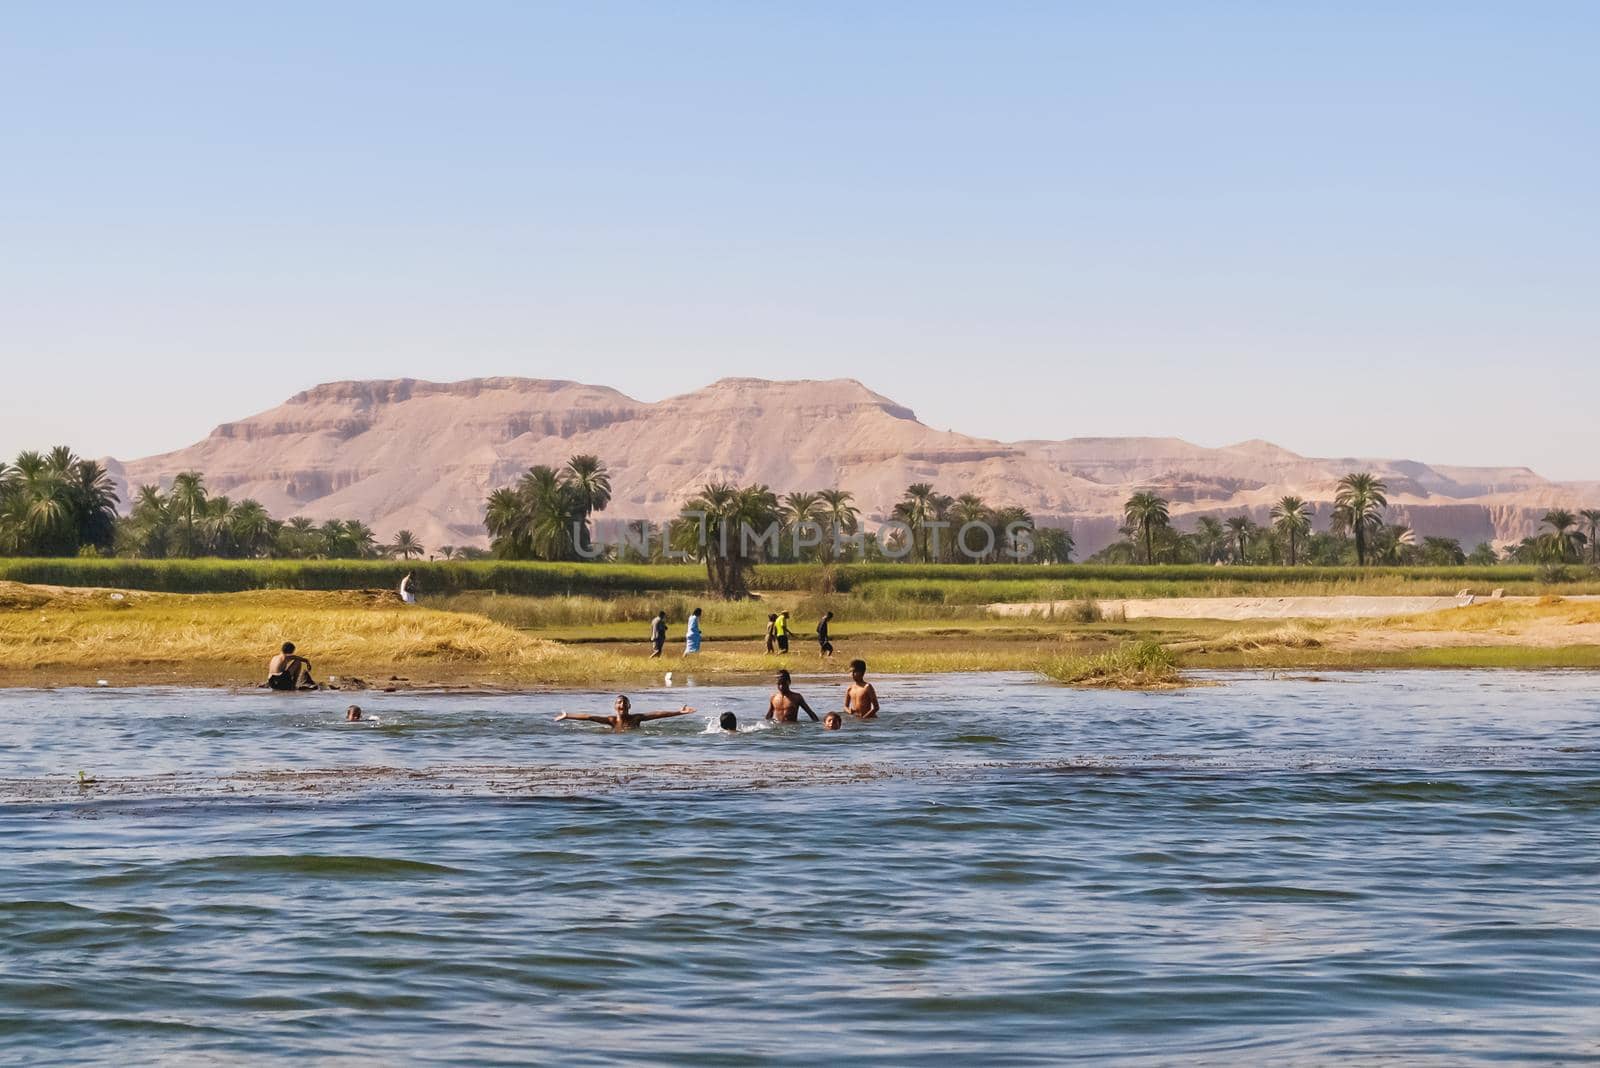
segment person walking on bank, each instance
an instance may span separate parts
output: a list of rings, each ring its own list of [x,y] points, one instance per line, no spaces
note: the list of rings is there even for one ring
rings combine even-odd
[[[689,616],[686,626],[684,656],[699,653],[702,639],[701,624],[700,620],[702,612],[702,608],[696,607]]]
[[[667,626],[665,609],[661,609],[652,621],[650,638],[652,650],[649,658],[661,658],[667,634]]]
[[[819,645],[819,654],[825,658],[831,658],[835,649],[829,637],[829,625],[833,615],[833,611],[827,611],[816,626],[816,635]]]
[[[789,620],[787,611],[780,611],[774,623],[775,633],[779,654],[787,654],[789,650]]]

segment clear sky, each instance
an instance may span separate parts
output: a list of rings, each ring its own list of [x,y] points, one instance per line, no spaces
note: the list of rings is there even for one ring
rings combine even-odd
[[[0,455],[61,442],[127,458],[181,446],[321,380],[373,377],[549,376],[605,383],[645,400],[690,390],[722,376],[856,377],[938,426],[1001,438],[1159,434],[1215,445],[1261,436],[1303,453],[1529,465],[1552,477],[1600,479],[1600,7],[1586,3],[427,3],[39,3],[7,5],[0,48]]]

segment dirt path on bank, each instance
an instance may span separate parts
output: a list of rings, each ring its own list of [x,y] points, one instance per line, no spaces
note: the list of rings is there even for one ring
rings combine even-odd
[[[1096,602],[1104,619],[1206,619],[1230,621],[1312,619],[1338,620],[1380,619],[1442,611],[1476,604],[1533,605],[1541,599],[1530,596],[1491,598],[1480,596],[1344,596],[1108,599]],[[989,613],[1003,617],[1066,617],[1082,606],[1080,600],[987,605]],[[1581,595],[1562,598],[1567,602],[1600,602],[1600,595]]]

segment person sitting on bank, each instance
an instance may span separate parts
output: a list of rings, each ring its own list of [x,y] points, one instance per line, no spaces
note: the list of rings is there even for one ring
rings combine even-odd
[[[270,689],[282,691],[307,690],[317,689],[317,685],[312,677],[310,662],[305,657],[297,655],[293,642],[284,642],[279,653],[269,661],[266,685]]]
[[[555,717],[555,721],[574,720],[592,722],[609,726],[612,732],[618,733],[636,730],[643,722],[692,714],[696,710],[686,704],[678,711],[663,711],[637,714],[631,713],[631,701],[626,695],[618,695],[614,703],[614,714],[608,716],[584,714],[560,713]]]

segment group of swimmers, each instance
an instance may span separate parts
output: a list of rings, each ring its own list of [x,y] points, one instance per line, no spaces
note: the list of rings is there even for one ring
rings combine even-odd
[[[837,730],[842,727],[844,714],[862,720],[876,719],[880,706],[874,686],[865,679],[867,666],[864,660],[857,659],[850,662],[850,682],[845,692],[842,711],[828,711],[820,720],[824,730]],[[625,695],[617,695],[611,715],[560,713],[554,718],[558,722],[568,720],[591,722],[607,726],[614,734],[636,730],[645,722],[693,714],[698,710],[686,704],[677,710],[636,713],[631,712],[631,700]],[[771,695],[764,720],[780,723],[796,723],[802,711],[815,723],[820,719],[801,693],[793,690],[789,670],[779,670],[776,677],[776,691]],[[737,714],[728,710],[719,716],[719,726],[722,731],[732,733],[739,731]]]
[[[844,714],[862,720],[876,719],[880,706],[875,687],[865,679],[867,665],[863,659],[854,659],[849,666],[850,681],[845,691],[842,711],[829,711],[819,720],[825,730],[840,730]],[[310,661],[296,652],[293,642],[284,642],[279,653],[269,660],[266,688],[282,691],[315,690],[321,688],[312,678]],[[617,695],[612,715],[558,714],[556,721],[577,720],[599,723],[618,733],[635,730],[645,722],[691,714],[697,710],[687,705],[675,711],[632,713],[630,699],[625,695]],[[797,723],[801,711],[816,723],[819,718],[803,695],[793,689],[790,671],[781,668],[776,675],[776,690],[770,697],[764,719],[778,723]],[[724,732],[738,732],[738,719],[734,712],[721,713],[718,723]],[[358,705],[350,705],[345,718],[350,721],[361,721],[362,711]],[[826,615],[818,629],[825,628],[828,619]]]

